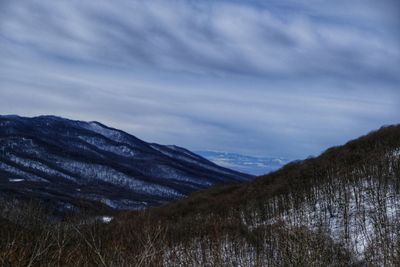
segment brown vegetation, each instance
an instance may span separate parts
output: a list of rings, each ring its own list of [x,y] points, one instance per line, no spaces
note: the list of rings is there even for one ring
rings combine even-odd
[[[195,193],[185,200],[145,211],[120,213],[111,223],[107,224],[81,218],[72,218],[62,221],[51,220],[51,214],[35,205],[4,201],[0,208],[0,266],[400,266],[400,126],[387,127],[340,147],[329,149],[319,157],[290,164],[275,173],[259,178],[253,182],[241,185],[220,186],[209,190]]]

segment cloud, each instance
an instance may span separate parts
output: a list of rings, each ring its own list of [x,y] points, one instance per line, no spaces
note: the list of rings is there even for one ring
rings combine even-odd
[[[233,73],[252,75],[276,75],[293,77],[323,73],[327,75],[352,75],[385,71],[388,76],[396,77],[392,67],[399,59],[398,43],[390,35],[377,32],[358,24],[355,18],[344,24],[332,15],[316,19],[305,12],[301,13],[290,12],[284,19],[281,13],[271,13],[267,8],[261,9],[241,3],[217,2],[206,1],[197,5],[190,1],[123,1],[113,2],[101,0],[96,2],[64,1],[36,1],[11,5],[2,23],[2,34],[10,42],[32,52],[54,60],[74,61],[97,64],[119,64],[134,67],[145,65],[162,69],[215,74]],[[365,14],[360,11],[360,21]],[[313,16],[320,15],[317,10]],[[309,7],[303,3],[303,9]]]
[[[398,4],[393,0],[374,1],[370,0],[330,1],[315,0],[309,1],[160,1],[110,1],[2,1],[0,25],[0,112],[27,115],[53,114],[88,120],[96,119],[124,129],[146,140],[182,145],[197,150],[211,149],[262,155],[301,157],[317,153],[328,146],[336,144],[383,124],[398,122],[400,111],[399,77],[398,72],[400,65]]]

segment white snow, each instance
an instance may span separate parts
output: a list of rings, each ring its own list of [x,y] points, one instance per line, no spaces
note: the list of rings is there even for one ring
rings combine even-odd
[[[10,178],[9,181],[10,182],[21,182],[26,180],[23,179],[14,179]]]
[[[0,169],[12,173],[21,177],[24,177],[28,179],[26,180],[33,181],[48,182],[48,181],[35,175],[29,173],[21,170],[5,163],[1,162],[0,163]]]
[[[82,127],[95,132],[104,136],[112,140],[119,142],[125,142],[127,141],[124,135],[119,131],[107,128],[102,126],[96,122],[91,122],[89,123],[84,123],[79,126],[83,126]]]
[[[55,170],[40,162],[33,160],[15,156],[14,155],[10,155],[9,159],[18,164],[31,169],[40,171],[47,174],[54,176],[62,177],[62,178],[74,181],[76,179],[63,173]]]
[[[116,154],[119,155],[127,157],[134,157],[137,153],[127,145],[123,144],[113,145],[109,142],[102,138],[98,137],[78,136],[80,139],[100,149],[101,150],[111,152]]]
[[[392,188],[388,188],[379,193],[382,195],[383,210],[377,200],[377,192],[372,188],[378,188],[379,181],[369,178],[366,179],[349,186],[341,191],[336,191],[334,196],[321,194],[320,197],[312,202],[297,203],[293,202],[288,202],[292,207],[277,214],[276,216],[264,221],[257,219],[261,216],[256,216],[250,220],[242,215],[242,221],[252,229],[262,225],[268,225],[280,222],[284,222],[289,225],[297,227],[307,226],[312,231],[318,232],[319,230],[323,230],[335,241],[346,240],[346,235],[348,235],[348,248],[353,250],[358,257],[361,258],[373,240],[378,223],[381,218],[386,218],[389,227],[396,225],[400,214],[400,195]],[[282,199],[278,196],[270,200],[270,206],[273,203],[279,203]],[[329,200],[334,202],[329,204]]]
[[[102,222],[105,223],[110,223],[113,219],[113,217],[107,216],[102,216],[101,219]]]
[[[64,158],[57,158],[57,164],[63,168],[71,172],[83,177],[87,177],[86,181],[84,180],[79,180],[84,183],[94,180],[101,180],[115,185],[121,187],[126,187],[136,192],[141,192],[155,195],[164,196],[174,196],[179,197],[184,196],[177,191],[168,187],[163,186],[140,180],[135,178],[136,177],[129,176],[110,167],[102,165],[86,163],[74,161]]]

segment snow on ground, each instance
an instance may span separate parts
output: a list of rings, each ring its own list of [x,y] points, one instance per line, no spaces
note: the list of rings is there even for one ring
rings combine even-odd
[[[48,182],[48,181],[35,175],[29,173],[21,170],[5,163],[4,162],[0,162],[0,169],[8,172],[18,176],[27,178],[27,180],[31,181],[44,182]]]
[[[71,160],[64,158],[60,158],[57,160],[58,165],[65,169],[82,177],[91,177],[86,181],[81,182],[88,182],[91,180],[99,180],[110,183],[117,186],[122,187],[127,187],[132,190],[136,192],[146,193],[154,195],[163,196],[173,196],[180,197],[184,195],[175,190],[171,188],[143,181],[127,175],[112,168],[107,166],[97,164],[85,163]]]
[[[295,227],[307,226],[311,231],[318,232],[322,230],[327,234],[335,241],[348,240],[348,248],[354,250],[355,254],[362,258],[367,248],[372,245],[375,234],[379,229],[382,220],[386,220],[387,224],[385,227],[391,227],[396,224],[400,214],[400,195],[392,188],[387,188],[381,192],[377,192],[372,188],[378,188],[377,181],[373,179],[364,179],[363,181],[349,186],[345,189],[337,191],[333,197],[329,195],[322,195],[313,201],[301,203],[300,205],[296,203],[290,203],[292,207],[273,217],[265,221],[250,221],[242,213],[242,222],[252,228],[256,228],[260,226],[274,224],[280,222],[284,222]],[[271,203],[279,203],[279,196],[271,200]],[[260,216],[255,216],[255,218],[260,218]]]
[[[14,178],[16,179],[11,178],[10,177],[9,182],[19,182],[26,181],[23,179],[18,179]]]
[[[38,161],[15,156],[14,155],[10,155],[9,159],[18,164],[31,169],[33,170],[37,170],[50,175],[55,176],[62,177],[62,178],[74,181],[76,180],[75,178],[65,174],[50,167]]]
[[[99,219],[104,223],[110,223],[113,219],[113,217],[109,216],[103,216]]]
[[[78,136],[78,138],[100,149],[101,150],[110,152],[119,155],[127,157],[134,157],[137,153],[132,149],[128,146],[124,144],[114,145],[102,138],[98,137]]]
[[[126,139],[123,134],[119,131],[107,128],[103,126],[96,122],[91,122],[89,123],[83,123],[79,126],[83,126],[82,127],[95,132],[104,136],[112,140],[119,142],[124,142],[127,140]]]

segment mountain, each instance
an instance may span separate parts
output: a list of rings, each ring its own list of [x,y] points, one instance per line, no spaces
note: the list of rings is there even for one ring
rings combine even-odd
[[[31,118],[15,116],[0,116],[0,197],[33,198],[53,204],[56,208],[69,210],[80,206],[115,209],[139,209],[181,198],[194,191],[206,188],[216,184],[240,182],[250,180],[252,176],[221,167],[183,148],[175,146],[167,146],[145,142],[125,132],[108,127],[98,122],[75,121],[53,116],[43,116]]]
[[[264,157],[257,157],[244,155],[233,153],[222,152],[216,151],[196,151],[194,152],[213,162],[221,166],[242,172],[251,174],[256,175],[260,175],[272,172],[279,169],[290,161],[284,158]]]
[[[0,201],[0,247],[0,265],[15,266],[216,266],[400,266],[400,125],[386,127],[340,146],[328,149],[318,157],[289,163],[279,170],[247,182],[216,186],[195,192],[186,198],[148,209],[118,212],[102,218],[102,223],[87,222],[80,217],[55,223],[47,218],[53,218],[31,204]]]
[[[242,266],[399,266],[400,262],[400,152],[400,125],[388,126],[340,146],[331,148],[317,157],[290,163],[279,170],[243,184],[214,187],[203,191],[193,193],[190,197],[149,211],[156,218],[164,223],[171,233],[179,231],[180,237],[173,240],[179,245],[171,249],[177,255],[188,253],[194,257],[193,263],[227,266],[233,266],[240,262]],[[179,264],[181,259],[175,260],[171,258],[170,265]],[[185,244],[183,249],[179,244]]]

